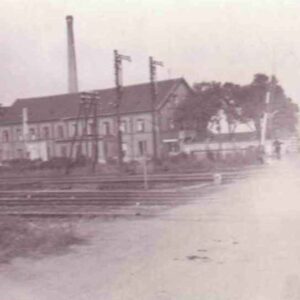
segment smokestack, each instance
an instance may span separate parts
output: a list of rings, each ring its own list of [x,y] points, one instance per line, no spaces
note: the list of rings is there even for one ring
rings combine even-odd
[[[68,89],[69,93],[77,93],[78,91],[78,84],[77,73],[76,60],[75,45],[73,29],[73,17],[69,15],[70,16],[66,16],[67,27],[68,51]]]

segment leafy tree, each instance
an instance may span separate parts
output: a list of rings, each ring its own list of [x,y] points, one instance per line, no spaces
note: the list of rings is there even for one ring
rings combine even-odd
[[[219,110],[224,110],[229,128],[229,132],[233,132],[236,120],[240,120],[241,118],[238,108],[237,96],[240,91],[240,86],[232,83],[228,83],[222,84],[218,82],[202,82],[194,85],[195,95],[179,106],[175,113],[175,123],[181,128],[196,130],[200,136],[204,137],[209,134],[208,124],[214,124],[218,128],[220,125],[220,120],[218,116]]]
[[[270,109],[269,107],[270,115],[269,126],[268,130],[271,137],[283,133],[293,133],[296,129],[297,121],[298,105],[292,102],[291,98],[287,97],[282,87],[276,82],[276,85],[272,88],[273,92],[271,94]]]
[[[263,116],[266,109],[266,98],[269,87],[269,79],[266,75],[258,73],[254,75],[254,78],[250,85],[242,86],[239,97],[239,104],[241,108],[241,112],[242,120],[245,122],[249,121],[253,121],[256,129],[257,137],[260,138],[261,132],[261,121]]]
[[[276,77],[270,78],[264,74],[256,74],[251,84],[247,86],[243,87],[240,99],[240,105],[242,109],[242,115],[244,120],[253,120],[256,128],[257,136],[260,137],[261,133],[261,121],[264,114],[267,110],[269,114],[268,123],[268,136],[271,137],[283,131],[292,133],[296,130],[298,106],[289,98],[285,95],[284,89],[280,86]],[[269,98],[270,102],[268,108],[266,103],[268,90],[270,93]]]
[[[180,105],[175,113],[175,121],[178,127],[186,129],[191,129],[196,130],[200,136],[204,137],[209,134],[208,124],[214,123],[218,127],[220,120],[217,114],[223,109],[228,125],[229,132],[233,134],[238,123],[245,123],[253,121],[259,139],[261,135],[261,125],[263,116],[268,108],[270,118],[268,132],[270,137],[276,132],[284,130],[292,133],[296,128],[297,118],[296,114],[298,110],[297,105],[292,102],[290,98],[286,97],[285,93],[275,77],[270,78],[266,75],[261,73],[257,73],[250,84],[242,86],[233,83],[207,82],[197,83],[194,85],[195,95]],[[268,91],[271,91],[270,99],[270,103],[267,108],[266,100],[268,95]]]
[[[222,105],[220,101],[221,93],[221,84],[217,82],[203,82],[194,85],[195,93],[193,97],[189,98],[179,106],[175,112],[175,124],[182,129],[195,129],[200,136],[206,136],[207,132],[207,128],[208,124],[217,113],[220,109]]]

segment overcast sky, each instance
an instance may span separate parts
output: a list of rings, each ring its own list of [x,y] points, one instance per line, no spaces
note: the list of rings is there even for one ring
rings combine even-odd
[[[133,62],[124,64],[124,85],[148,81],[148,57],[151,55],[164,62],[165,67],[159,69],[158,78],[163,79],[184,76],[190,84],[204,80],[231,81],[242,84],[249,83],[256,72],[270,73],[274,69],[287,94],[300,104],[300,1],[258,0],[112,0],[0,0],[0,28],[1,32],[0,65],[1,82],[0,89],[1,102],[6,105],[12,103],[15,99],[53,94],[67,93],[66,15],[70,14],[74,16],[74,23],[79,83],[80,91],[114,86],[113,59],[113,49],[118,49],[122,54],[131,55]]]

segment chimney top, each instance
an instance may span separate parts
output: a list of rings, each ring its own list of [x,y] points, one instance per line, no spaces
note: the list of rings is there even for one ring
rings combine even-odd
[[[72,15],[68,15],[67,17],[66,15],[66,20],[71,22],[72,20],[73,22],[73,16]]]

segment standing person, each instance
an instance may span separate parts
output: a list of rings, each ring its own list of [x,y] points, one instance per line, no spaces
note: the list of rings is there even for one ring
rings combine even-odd
[[[275,154],[277,159],[281,159],[281,148],[282,142],[281,142],[277,139],[273,142],[273,146]]]

